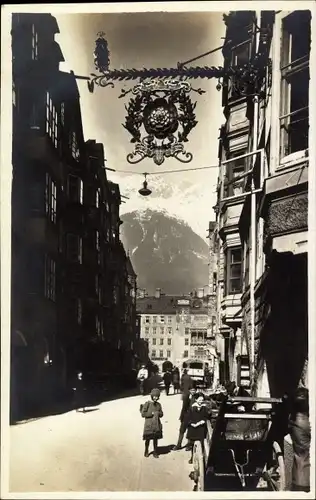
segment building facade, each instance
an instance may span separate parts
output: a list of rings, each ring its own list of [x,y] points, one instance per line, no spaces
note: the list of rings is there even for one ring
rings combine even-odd
[[[224,270],[223,299],[218,302],[219,314],[227,327],[235,326],[235,348],[227,356],[228,365],[233,367],[227,376],[245,382],[248,374],[253,393],[278,397],[294,391],[299,384],[307,384],[308,347],[307,266],[307,231],[309,143],[309,105],[310,11],[273,11],[245,12],[239,11],[225,16],[226,40],[230,40],[229,50],[223,50],[225,64],[245,64],[257,53],[264,54],[267,76],[259,94],[254,98],[250,89],[242,98],[230,79],[223,89],[223,104],[226,121],[221,130],[220,143],[220,171],[218,183],[218,198],[216,207],[219,254]],[[217,285],[221,288],[220,278]]]
[[[80,98],[74,74],[61,72],[58,65],[64,58],[54,36],[59,31],[55,18],[49,14],[13,14],[12,20],[13,88],[12,206],[11,353],[11,365],[12,403],[17,413],[39,407],[67,392],[78,369],[95,378],[101,373],[115,374],[121,365],[125,373],[132,369],[137,336],[136,319],[136,275],[120,240],[120,220],[119,211],[121,200],[119,186],[107,180],[102,144],[84,140],[81,117]]]
[[[154,297],[144,295],[137,298],[137,309],[141,319],[140,328],[140,335],[148,344],[149,356],[152,362],[157,364],[160,370],[163,371],[163,363],[168,360],[174,365],[182,369],[183,362],[191,358],[200,359],[209,363],[210,367],[214,367],[215,341],[209,328],[208,297],[203,295],[202,291],[190,295],[176,296],[166,295],[158,288]]]

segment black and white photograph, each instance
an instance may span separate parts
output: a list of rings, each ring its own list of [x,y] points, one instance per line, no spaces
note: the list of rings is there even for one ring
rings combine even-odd
[[[92,4],[26,4],[2,6],[1,144],[1,498],[80,498],[91,498],[96,492],[109,499],[111,494],[163,492],[175,498],[194,498],[204,491],[219,498],[235,495],[291,498],[315,498],[315,354],[316,228],[315,119],[316,57],[315,2],[196,2],[119,2]]]

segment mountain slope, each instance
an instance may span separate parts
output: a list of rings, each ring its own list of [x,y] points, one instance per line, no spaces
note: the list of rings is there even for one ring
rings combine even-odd
[[[208,247],[205,241],[198,235],[184,222],[163,212],[153,211],[148,209],[144,211],[136,211],[122,215],[121,238],[125,248],[129,252],[136,273],[139,288],[145,288],[149,294],[153,294],[156,288],[160,288],[167,293],[172,294],[188,293],[194,288],[202,287],[208,283]]]

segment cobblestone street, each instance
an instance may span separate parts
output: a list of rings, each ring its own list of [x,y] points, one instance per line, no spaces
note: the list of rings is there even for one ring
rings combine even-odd
[[[145,459],[142,437],[144,419],[140,418],[139,405],[147,399],[140,396],[124,398],[104,403],[84,414],[73,411],[62,415],[48,417],[11,427],[10,480],[10,491],[18,492],[95,491],[192,491],[193,483],[188,477],[191,467],[188,463],[188,451],[170,452],[171,446],[176,443],[179,423],[178,419],[181,407],[180,395],[166,397],[163,393],[161,399],[164,412],[163,422],[164,436],[160,443],[160,456],[158,460],[151,456]]]

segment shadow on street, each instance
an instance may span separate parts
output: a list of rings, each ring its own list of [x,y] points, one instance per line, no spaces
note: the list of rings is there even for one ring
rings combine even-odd
[[[86,409],[85,413],[98,410],[96,407],[105,402],[113,401],[114,400],[139,395],[139,391],[138,387],[133,387],[128,389],[116,387],[118,388],[104,389],[87,389],[81,394],[80,403],[76,401],[72,390],[69,394],[61,400],[52,402],[44,407],[25,411],[15,418],[11,418],[10,425],[18,425],[23,423],[40,419],[49,416],[64,414],[74,410]]]

